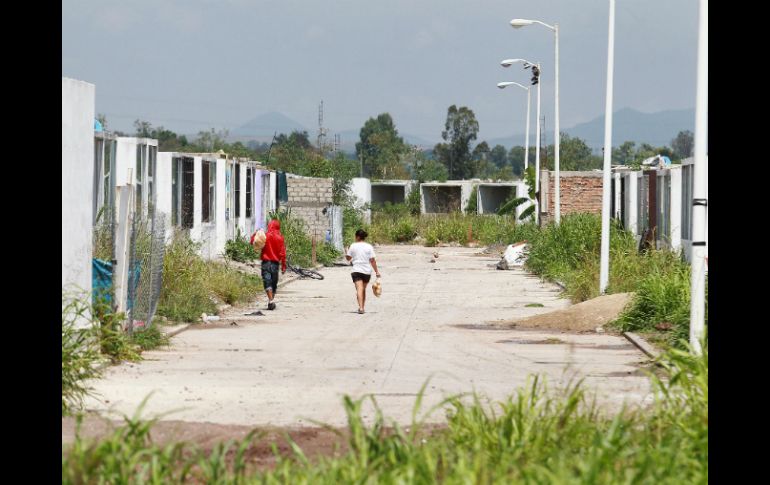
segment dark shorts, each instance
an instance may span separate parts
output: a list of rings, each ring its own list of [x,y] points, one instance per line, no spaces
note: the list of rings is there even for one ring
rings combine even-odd
[[[279,263],[272,261],[262,261],[261,268],[261,274],[265,291],[270,290],[276,294],[279,275]]]
[[[369,283],[371,278],[371,274],[366,274],[358,272],[352,272],[351,274],[353,282],[362,281],[367,284]]]

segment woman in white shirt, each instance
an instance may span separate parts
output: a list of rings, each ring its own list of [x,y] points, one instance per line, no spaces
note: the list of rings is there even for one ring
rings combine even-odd
[[[355,232],[355,242],[348,249],[346,257],[353,267],[351,275],[356,288],[358,304],[359,306],[358,313],[361,314],[365,313],[366,288],[370,280],[373,271],[378,279],[380,274],[377,268],[376,257],[373,247],[364,241],[368,235],[364,230],[360,229]]]

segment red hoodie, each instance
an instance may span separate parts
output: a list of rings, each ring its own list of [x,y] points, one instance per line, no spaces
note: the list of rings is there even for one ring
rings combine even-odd
[[[265,244],[262,250],[261,257],[262,261],[271,261],[280,262],[281,264],[282,271],[286,271],[286,250],[283,236],[280,231],[280,222],[276,219],[269,221]]]

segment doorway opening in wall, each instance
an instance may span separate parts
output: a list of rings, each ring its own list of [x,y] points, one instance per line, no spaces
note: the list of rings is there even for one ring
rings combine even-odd
[[[201,186],[202,216],[202,223],[208,223],[213,222],[213,216],[216,212],[215,206],[216,202],[215,194],[216,186],[216,163],[212,161],[204,161],[202,163],[202,182]]]
[[[194,163],[192,158],[187,157],[173,158],[172,169],[172,224],[178,226],[189,229],[193,227],[194,175]]]
[[[253,168],[247,168],[246,173],[246,199],[245,218],[252,218],[252,209],[253,203],[252,199],[253,195]]]
[[[157,146],[152,146],[148,146],[147,178],[147,212],[150,219],[153,219],[155,204],[155,188],[154,179],[156,171],[157,157]]]
[[[138,217],[143,218],[144,214],[143,208],[146,195],[144,191],[144,187],[146,178],[147,160],[147,153],[146,151],[147,145],[141,144],[137,144],[136,149],[136,163],[134,176],[135,182],[135,201],[136,213]]]
[[[240,168],[241,168],[239,163],[235,163],[234,166],[235,175],[234,180],[235,180],[234,187],[235,209],[235,218],[239,218],[241,216],[240,195],[241,191],[240,180]]]

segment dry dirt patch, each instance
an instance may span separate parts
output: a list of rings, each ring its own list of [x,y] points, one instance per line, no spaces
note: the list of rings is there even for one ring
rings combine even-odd
[[[572,331],[595,331],[597,327],[602,327],[618,318],[620,314],[631,301],[633,293],[620,293],[601,296],[563,309],[515,320],[490,322],[497,327],[536,328]]]

